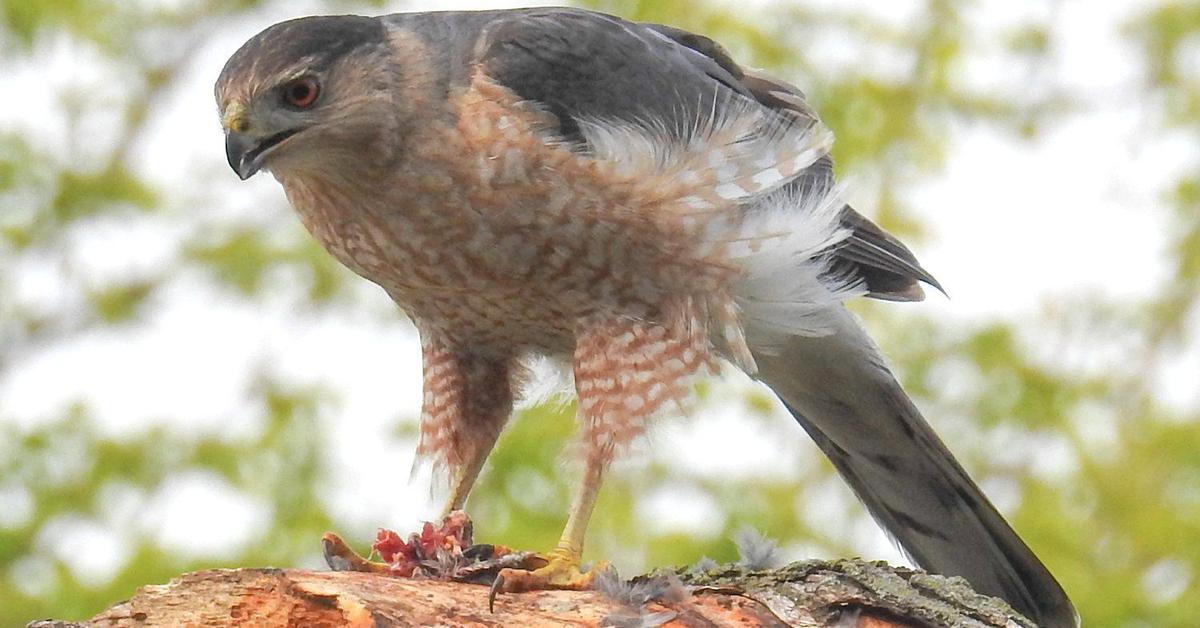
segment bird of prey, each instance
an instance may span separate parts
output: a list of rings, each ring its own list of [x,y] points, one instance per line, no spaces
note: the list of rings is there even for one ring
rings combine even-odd
[[[306,17],[273,25],[243,44],[222,70],[215,89],[229,164],[243,180],[264,169],[274,174],[308,231],[341,263],[384,289],[418,328],[425,362],[419,453],[446,469],[451,481],[447,512],[461,509],[525,382],[523,365],[533,356],[548,357],[570,368],[578,401],[583,471],[560,542],[538,570],[501,572],[506,589],[585,586],[591,577],[579,569],[584,533],[607,466],[655,417],[688,403],[695,379],[728,362],[772,388],[882,526],[917,563],[933,572],[964,577],[979,591],[1001,597],[1039,624],[1056,628],[1077,625],[1077,616],[1062,588],[968,476],[900,387],[877,348],[842,302],[856,296],[910,302],[924,297],[920,283],[939,286],[903,244],[844,203],[832,175],[831,135],[795,86],[739,65],[712,39],[668,26],[636,23],[586,10],[552,9]]]

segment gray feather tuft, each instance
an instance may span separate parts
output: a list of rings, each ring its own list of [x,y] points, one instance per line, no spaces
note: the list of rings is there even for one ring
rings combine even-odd
[[[621,579],[617,571],[611,567],[597,575],[594,585],[595,591],[623,606],[607,616],[602,621],[602,626],[618,628],[653,628],[668,623],[678,615],[675,611],[651,612],[647,605],[653,602],[659,602],[671,604],[683,602],[690,594],[677,575],[669,572],[640,577],[627,581]]]
[[[676,611],[666,611],[651,613],[640,611],[633,611],[629,609],[621,609],[605,617],[600,624],[605,628],[656,628],[670,622],[679,615]]]
[[[771,569],[781,565],[782,561],[777,543],[763,535],[754,528],[746,526],[734,534],[734,541],[740,556],[739,564],[747,568],[756,570]]]
[[[623,605],[636,608],[655,601],[672,603],[681,602],[690,595],[678,576],[669,572],[638,577],[627,581],[622,579],[617,571],[611,567],[597,575],[594,585],[597,592],[606,597]]]

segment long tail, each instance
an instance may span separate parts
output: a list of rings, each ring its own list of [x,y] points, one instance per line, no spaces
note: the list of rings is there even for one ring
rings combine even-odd
[[[919,565],[934,573],[963,576],[978,591],[1002,598],[1042,627],[1071,628],[1079,625],[1078,615],[1061,586],[973,482],[900,387],[875,346],[852,314],[838,306],[837,333],[822,337],[794,337],[781,349],[755,353],[760,378],[776,392],[878,521]]]

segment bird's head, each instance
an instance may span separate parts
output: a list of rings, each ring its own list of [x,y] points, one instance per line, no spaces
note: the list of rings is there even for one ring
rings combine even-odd
[[[379,19],[359,16],[321,16],[292,20],[271,26],[245,43],[227,62],[214,88],[225,136],[228,163],[243,181],[265,167],[276,172],[310,166],[329,167],[332,160],[361,156],[370,143],[377,141],[383,127],[387,124],[392,95],[385,27]]]

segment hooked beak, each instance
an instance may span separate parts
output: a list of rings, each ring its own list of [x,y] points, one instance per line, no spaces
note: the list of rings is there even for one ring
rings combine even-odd
[[[281,132],[261,140],[233,130],[226,132],[226,152],[229,165],[241,179],[245,180],[256,173],[262,168],[264,160],[275,147],[296,133],[298,128]]]

